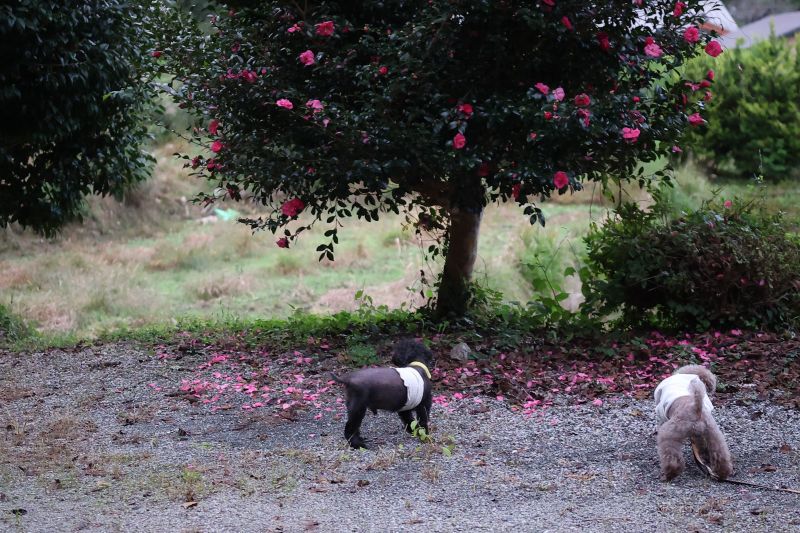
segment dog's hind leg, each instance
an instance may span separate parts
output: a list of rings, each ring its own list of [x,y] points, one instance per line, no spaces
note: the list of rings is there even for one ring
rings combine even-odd
[[[365,403],[358,398],[348,397],[347,401],[348,417],[344,431],[344,435],[351,447],[356,449],[361,448],[366,448],[365,443],[360,434],[360,427],[366,412],[367,407]]]
[[[661,479],[664,481],[669,481],[676,477],[684,470],[685,464],[683,456],[683,443],[687,436],[687,432],[681,428],[679,424],[673,420],[669,420],[659,427],[657,438],[657,446],[661,469]]]
[[[411,434],[413,431],[411,427],[411,424],[414,419],[412,410],[408,410],[406,411],[398,411],[398,415],[404,425],[404,429]]]
[[[718,479],[723,480],[727,479],[733,472],[733,467],[731,455],[724,437],[716,422],[710,418],[706,421],[707,429],[703,437],[706,454],[708,458],[709,464],[714,474]]]

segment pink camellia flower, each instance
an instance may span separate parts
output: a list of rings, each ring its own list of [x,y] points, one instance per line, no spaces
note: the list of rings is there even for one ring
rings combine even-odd
[[[241,47],[240,43],[236,42],[231,48],[231,50],[233,53],[237,53],[239,52]]]
[[[640,97],[636,96],[635,95],[632,99],[634,103],[639,103],[640,101]]]
[[[689,123],[693,126],[697,126],[702,125],[705,121],[699,113],[695,113],[691,115],[688,118]]]
[[[315,56],[312,50],[307,50],[299,55],[300,62],[307,66],[313,65],[315,62]]]
[[[719,42],[714,39],[707,44],[705,48],[705,52],[712,57],[716,57],[722,54],[723,50]]]
[[[282,237],[276,241],[276,245],[281,248],[289,248],[289,242],[287,238],[286,237]]]
[[[714,70],[708,70],[706,76],[708,80],[713,81],[715,77],[715,73]]]
[[[732,201],[730,200],[725,200],[723,204],[726,209],[728,209],[732,207]]]
[[[516,200],[517,200],[521,192],[521,184],[519,183],[515,183],[512,187],[512,197]]]
[[[603,401],[600,399],[595,399],[594,401],[593,399],[592,405],[599,407],[603,405]]]
[[[564,27],[570,31],[574,31],[574,28],[571,22],[567,16],[563,16],[561,19],[561,23],[565,26]]]
[[[209,171],[213,171],[214,169],[219,167],[219,166],[214,158],[212,158],[208,160],[206,164],[207,168]]]
[[[381,66],[378,70],[378,71],[380,75],[384,75],[388,74],[388,67],[384,66]]]
[[[675,3],[673,14],[676,18],[682,15],[684,9],[687,7],[685,3],[679,1]]]
[[[255,71],[245,70],[241,73],[242,80],[243,79],[249,83],[255,83],[256,80],[257,82],[257,74]]]
[[[335,30],[335,26],[333,21],[325,21],[316,25],[315,28],[316,34],[320,36],[327,37],[332,36]]]
[[[637,128],[622,127],[621,134],[624,139],[629,142],[636,142],[640,134],[640,130]]]
[[[207,128],[209,133],[212,135],[217,135],[220,124],[218,120],[214,119],[212,119],[209,123]]]
[[[553,91],[553,95],[556,101],[562,101],[565,97],[565,92],[562,87],[558,87]]]
[[[567,173],[563,171],[558,171],[554,174],[553,183],[557,189],[561,189],[565,187],[569,184],[569,179]]]
[[[473,107],[472,105],[468,103],[463,103],[465,104],[459,104],[458,109],[458,110],[469,118],[473,113]]]
[[[582,93],[575,96],[574,101],[574,105],[581,107],[585,107],[589,106],[591,102],[589,97],[586,93]]]
[[[211,148],[211,151],[216,153],[221,151],[224,147],[224,144],[219,140],[215,140],[211,145],[210,150]]]
[[[290,100],[286,99],[280,99],[276,101],[276,105],[283,108],[290,110],[293,109],[294,105],[293,104]]]
[[[306,105],[307,107],[312,109],[315,113],[323,110],[324,107],[320,100],[317,99],[307,100]]]
[[[476,173],[477,175],[481,177],[485,177],[489,175],[490,173],[490,167],[487,163],[483,162],[485,163],[481,163]]]
[[[305,206],[304,202],[298,198],[294,198],[287,201],[281,206],[281,213],[288,217],[295,217],[302,211]]]
[[[554,7],[555,5],[555,1],[553,0],[542,0],[543,3],[551,7]]]
[[[683,37],[685,41],[691,44],[698,42],[700,38],[699,28],[693,26],[689,26],[684,32]]]
[[[682,153],[682,149],[677,145],[673,145],[671,149],[672,152],[675,153]]]
[[[551,120],[553,115],[551,112],[545,110],[544,115],[545,120]]]
[[[464,135],[460,133],[458,133],[454,136],[453,141],[453,147],[456,149],[462,149],[466,144],[466,139]]]
[[[653,42],[646,45],[644,49],[645,55],[652,57],[657,58],[662,56],[663,52],[660,46],[657,43]]]
[[[540,82],[534,85],[534,86],[538,91],[544,95],[548,94],[550,90],[548,86]]]
[[[301,31],[301,27],[297,24],[295,24],[286,30],[289,33],[293,33]]]
[[[604,32],[599,32],[596,36],[601,49],[606,52],[610,50],[610,45],[609,38],[608,34]]]
[[[159,50],[153,50],[155,51],[151,52],[151,56],[155,58],[159,58],[162,54],[163,52]]]

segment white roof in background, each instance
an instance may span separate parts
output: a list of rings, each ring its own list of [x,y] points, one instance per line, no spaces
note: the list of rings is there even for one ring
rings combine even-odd
[[[795,11],[781,14],[771,15],[742,27],[737,31],[730,33],[719,39],[721,43],[724,47],[731,48],[736,47],[738,40],[742,40],[740,47],[745,48],[752,46],[755,42],[769,38],[772,24],[774,26],[775,36],[790,36],[796,33],[800,32],[800,11]]]
[[[731,14],[722,2],[709,2],[704,9],[707,16],[707,21],[721,29],[720,33],[736,32],[739,28]]]

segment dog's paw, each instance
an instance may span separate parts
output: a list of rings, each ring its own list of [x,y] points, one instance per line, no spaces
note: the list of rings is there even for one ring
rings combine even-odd
[[[365,443],[362,439],[358,439],[354,438],[349,441],[351,448],[356,449],[368,449],[368,448]]]

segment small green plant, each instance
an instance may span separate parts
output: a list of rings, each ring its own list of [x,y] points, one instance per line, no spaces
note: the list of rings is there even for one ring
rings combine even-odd
[[[7,306],[0,304],[0,346],[4,345],[8,345],[29,339],[35,336],[35,330],[22,319],[13,313]]]
[[[420,426],[417,420],[413,420],[410,425],[412,436],[420,441],[422,444],[431,446],[443,455],[447,457],[451,457],[455,449],[456,443],[455,438],[451,435],[444,437],[440,442],[432,437],[426,429]]]
[[[412,436],[416,438],[423,443],[428,443],[432,442],[432,440],[426,429],[420,426],[417,420],[413,420],[410,425],[411,431]]]
[[[375,351],[375,347],[364,343],[357,343],[349,346],[346,353],[347,355],[348,362],[351,366],[360,367],[379,364],[380,360]]]

